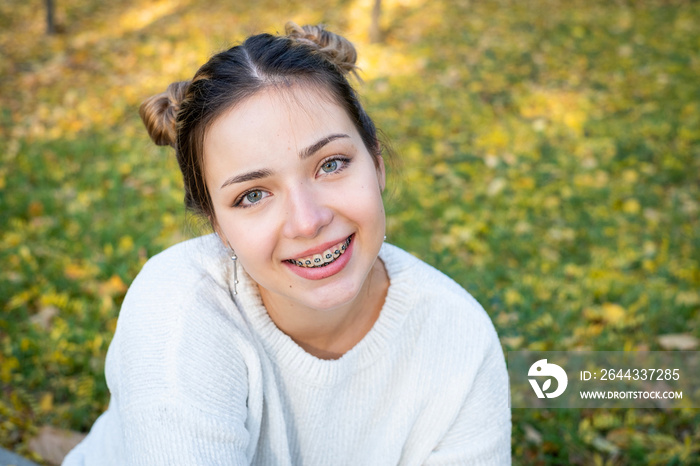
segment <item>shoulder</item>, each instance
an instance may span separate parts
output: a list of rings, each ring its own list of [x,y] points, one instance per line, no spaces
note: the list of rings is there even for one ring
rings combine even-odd
[[[208,235],[183,242],[169,248],[148,260],[129,288],[119,315],[119,330],[129,330],[136,334],[159,329],[172,330],[194,320],[192,330],[205,327],[232,316],[231,310],[235,308],[230,292],[229,283],[230,267],[226,260],[225,251],[215,235]]]
[[[103,457],[94,464],[103,462],[107,451],[114,464],[129,464],[155,458],[172,463],[198,463],[190,456],[199,455],[200,460],[210,455],[212,460],[206,464],[220,464],[225,454],[229,460],[247,450],[251,458],[262,409],[262,379],[259,356],[236,317],[237,310],[228,290],[226,255],[215,236],[207,236],[178,244],[155,256],[148,261],[132,284],[122,305],[115,335],[108,350],[105,373],[111,396],[108,410],[97,422],[86,439],[66,461],[71,464],[96,456]]]
[[[181,243],[151,258],[145,265],[130,287],[121,309],[115,336],[109,351],[106,370],[111,392],[118,393],[123,402],[147,402],[150,397],[162,397],[173,393],[198,405],[201,399],[213,407],[211,396],[216,393],[232,395],[231,390],[242,390],[248,366],[256,362],[251,359],[250,342],[240,321],[240,316],[230,294],[225,251],[215,236],[210,235]]]
[[[162,294],[174,294],[179,295],[186,293],[199,286],[204,282],[212,282],[221,284],[225,281],[226,261],[226,252],[215,234],[199,237],[179,243],[152,257],[148,260],[134,281],[130,289],[130,293],[147,291]]]
[[[206,235],[177,244],[154,256],[148,260],[130,286],[126,296],[119,316],[120,322],[135,318],[143,323],[149,319],[166,320],[166,324],[175,322],[173,318],[192,307],[198,307],[200,314],[208,310],[226,307],[230,309],[233,304],[230,293],[230,264],[223,246],[215,235]]]
[[[475,420],[482,415],[491,422],[498,418],[500,427],[509,419],[508,402],[508,382],[504,356],[497,334],[488,314],[473,296],[451,278],[423,261],[396,247],[385,245],[380,256],[385,263],[394,291],[400,290],[400,296],[393,298],[394,303],[399,302],[408,309],[398,345],[398,360],[412,371],[413,379],[419,380],[419,392],[429,407],[431,419],[441,419],[443,431],[440,436],[446,438],[446,446],[455,439],[458,445],[463,445],[468,436],[459,424],[464,421],[466,432],[473,431]],[[454,437],[447,438],[448,426],[458,425]],[[431,433],[438,432],[431,426]]]
[[[418,364],[426,374],[433,374],[432,380],[453,380],[457,386],[470,387],[483,365],[494,358],[504,360],[498,336],[489,315],[474,297],[455,281],[437,269],[397,247],[386,244],[382,249],[381,257],[389,274],[391,283],[387,298],[392,300],[391,307],[406,307],[406,317],[401,334],[401,349],[414,364]]]
[[[217,314],[221,314],[219,321],[234,316],[235,305],[231,297],[230,282],[231,269],[225,250],[215,235],[207,235],[177,244],[154,256],[148,260],[129,288],[119,315],[119,326],[125,326],[134,323],[145,329],[152,329],[156,325],[160,328],[173,328],[181,325],[188,320],[197,320],[194,330],[206,325]]]
[[[460,334],[464,337],[473,332],[491,331],[495,332],[489,316],[479,302],[466,290],[462,286],[442,272],[400,248],[386,243],[382,249],[380,256],[384,262],[390,277],[391,283],[410,295],[410,305],[415,313],[428,320],[431,327],[437,327],[441,329],[453,329],[457,332],[470,331],[466,334]]]

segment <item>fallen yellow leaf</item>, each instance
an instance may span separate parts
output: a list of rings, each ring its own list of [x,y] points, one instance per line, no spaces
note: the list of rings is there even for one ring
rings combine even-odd
[[[699,339],[688,333],[679,333],[677,334],[671,334],[659,335],[657,339],[661,347],[666,350],[680,350],[684,351],[693,350],[697,348],[699,344]]]
[[[621,324],[624,319],[625,315],[625,309],[618,304],[612,303],[604,303],[602,306],[603,318],[605,321],[613,325]]]

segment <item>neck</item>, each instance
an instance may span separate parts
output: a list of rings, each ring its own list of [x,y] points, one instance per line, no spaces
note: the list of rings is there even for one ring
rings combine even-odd
[[[361,290],[353,300],[346,304],[330,311],[289,306],[276,300],[260,287],[261,297],[271,319],[279,329],[289,336],[307,352],[321,359],[337,359],[356,345],[371,329],[379,315],[385,299],[389,284],[389,279],[382,260],[377,259],[366,279]]]

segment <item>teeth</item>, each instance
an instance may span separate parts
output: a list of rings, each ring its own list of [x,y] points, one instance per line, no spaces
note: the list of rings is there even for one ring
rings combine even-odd
[[[337,244],[321,253],[310,256],[290,260],[288,261],[300,267],[311,268],[324,266],[332,262],[345,252],[350,242],[351,237],[342,242]]]

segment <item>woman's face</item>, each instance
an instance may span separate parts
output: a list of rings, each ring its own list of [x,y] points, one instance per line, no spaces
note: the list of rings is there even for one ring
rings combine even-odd
[[[236,252],[239,262],[257,283],[266,302],[319,310],[331,310],[349,303],[358,296],[374,264],[381,246],[385,229],[385,216],[381,194],[386,180],[382,158],[377,166],[346,112],[324,95],[307,87],[294,85],[286,90],[267,89],[244,101],[216,120],[207,132],[204,143],[204,168],[207,185],[213,202],[217,232]]]

